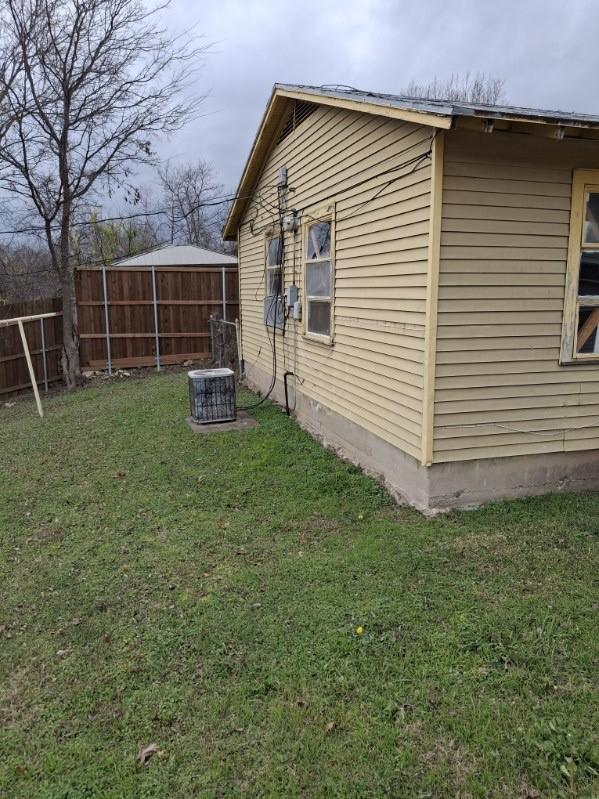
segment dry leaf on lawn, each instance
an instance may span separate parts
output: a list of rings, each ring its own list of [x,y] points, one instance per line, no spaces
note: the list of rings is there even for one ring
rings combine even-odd
[[[145,765],[150,758],[155,754],[160,752],[159,746],[155,743],[151,743],[147,745],[140,747],[136,758],[137,762],[141,765]]]

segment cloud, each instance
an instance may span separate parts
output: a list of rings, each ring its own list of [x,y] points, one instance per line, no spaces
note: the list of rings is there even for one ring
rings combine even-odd
[[[171,26],[178,30],[196,22],[206,41],[215,43],[198,78],[198,93],[209,92],[202,116],[161,149],[161,154],[177,158],[210,160],[228,188],[235,188],[274,82],[341,83],[378,91],[398,92],[412,80],[422,81],[455,73],[484,71],[505,80],[509,100],[515,104],[599,113],[599,97],[595,91],[599,54],[595,36],[599,26],[599,5],[593,0],[502,0],[501,4],[474,0],[421,0],[417,3],[400,0],[305,0],[301,3],[276,3],[269,0],[219,0],[211,5],[191,0],[174,0],[168,15]]]

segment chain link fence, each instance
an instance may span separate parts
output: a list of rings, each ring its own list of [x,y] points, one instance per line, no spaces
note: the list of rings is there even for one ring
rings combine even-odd
[[[240,328],[238,319],[233,322],[224,320],[217,314],[209,316],[210,347],[211,357],[213,365],[220,368],[229,368],[233,370],[237,378],[241,378],[242,368],[242,362],[240,356]]]

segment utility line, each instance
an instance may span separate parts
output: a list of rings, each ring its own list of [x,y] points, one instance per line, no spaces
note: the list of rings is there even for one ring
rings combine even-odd
[[[103,224],[111,222],[119,222],[164,215],[172,216],[172,207],[150,211],[138,212],[133,214],[105,217],[92,220],[85,220],[71,223],[71,228],[75,228]],[[262,205],[270,205],[270,203],[258,194],[250,195],[235,195],[225,196],[208,201],[196,203],[184,213],[175,217],[175,221],[179,222],[184,220],[197,210],[223,205],[241,199],[250,199],[255,196]],[[19,235],[33,233],[45,233],[48,229],[43,225],[35,225],[8,230],[0,230],[0,235]],[[60,225],[54,224],[49,226],[50,231],[56,231],[61,229]]]

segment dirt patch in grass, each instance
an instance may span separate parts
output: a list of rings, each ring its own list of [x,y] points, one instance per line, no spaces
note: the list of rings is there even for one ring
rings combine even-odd
[[[454,785],[459,786],[463,784],[467,775],[475,771],[476,765],[463,747],[459,746],[454,740],[438,740],[432,749],[426,752],[423,757],[423,763],[427,769],[440,769],[449,775]]]
[[[338,534],[343,529],[338,520],[324,517],[317,517],[306,520],[300,524],[297,534],[299,543],[305,545],[321,539],[326,536]]]
[[[22,667],[7,675],[4,685],[0,686],[0,727],[9,729],[17,726],[26,729],[30,728],[36,716],[35,708],[30,698],[30,681],[32,677],[31,669],[27,667]]]
[[[449,544],[461,553],[468,552],[474,553],[480,550],[487,553],[500,553],[508,548],[509,544],[508,536],[505,533],[499,532],[493,533],[471,533],[467,535],[460,535],[450,539]]]
[[[28,544],[41,544],[51,542],[56,542],[62,540],[64,536],[64,530],[59,527],[43,526],[36,530],[34,534],[26,539],[24,540]]]

